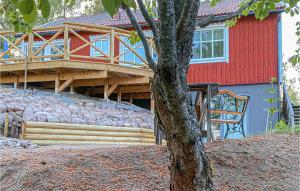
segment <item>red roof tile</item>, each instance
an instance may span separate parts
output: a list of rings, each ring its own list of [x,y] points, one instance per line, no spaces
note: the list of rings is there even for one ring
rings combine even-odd
[[[127,26],[131,25],[131,24],[127,16],[125,11],[120,11],[120,14],[118,19],[112,19],[108,13],[101,13],[94,15],[83,15],[78,17],[66,18],[61,18],[56,20],[40,26],[42,28],[61,26],[62,26],[64,22],[70,22],[86,24],[90,24],[108,26]],[[222,15],[232,13],[237,11],[242,0],[220,0],[222,1],[215,6],[216,7],[211,7],[209,3],[207,2],[201,2],[200,7],[198,11],[198,17],[201,17],[211,15]],[[139,10],[134,10],[133,12],[137,20],[141,24],[145,22]]]

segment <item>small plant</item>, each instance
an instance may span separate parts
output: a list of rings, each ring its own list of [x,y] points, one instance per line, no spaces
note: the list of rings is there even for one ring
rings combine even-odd
[[[294,133],[293,131],[293,129],[288,126],[284,120],[281,120],[275,124],[274,132],[277,133],[293,133],[299,134],[300,132],[300,126],[298,125],[295,126],[294,131]]]
[[[271,83],[271,88],[268,89],[268,92],[270,96],[270,98],[267,98],[264,100],[270,104],[270,107],[268,108],[267,109],[268,114],[267,115],[266,132],[267,134],[270,133],[273,128],[273,123],[272,121],[274,114],[278,112],[277,108],[274,105],[278,100],[279,99],[274,96],[276,93],[276,87],[275,89],[274,84],[277,80],[277,78],[273,77],[272,76]]]
[[[289,132],[290,129],[284,120],[281,120],[275,124],[275,132],[280,133],[284,133]]]

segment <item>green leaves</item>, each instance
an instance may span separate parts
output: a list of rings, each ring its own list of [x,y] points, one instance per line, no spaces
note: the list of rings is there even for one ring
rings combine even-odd
[[[220,1],[221,0],[211,0],[210,5],[212,7],[216,6]]]
[[[35,6],[35,1],[33,0],[20,0],[18,4],[18,6],[20,10],[23,15],[26,14],[30,14],[33,10]]]
[[[50,11],[50,4],[48,0],[40,0],[39,2],[40,6],[39,9],[41,10],[43,18],[45,18],[49,17]]]
[[[135,0],[123,0],[123,3],[129,7],[136,9],[137,7]]]
[[[23,18],[25,22],[25,23],[29,24],[33,24],[36,20],[38,14],[37,12],[37,8],[35,3],[33,0],[33,6],[31,10],[32,11],[27,14],[23,13]],[[20,3],[19,6],[20,6],[22,5]],[[21,7],[20,7],[20,11],[21,9]]]
[[[121,4],[128,6],[128,7],[136,9],[137,7],[135,0],[102,0],[102,3],[105,10],[112,16],[116,14],[119,10],[121,6]]]
[[[104,9],[112,16],[116,14],[118,11],[121,5],[121,0],[104,0],[102,1]]]
[[[137,32],[135,31],[131,31],[130,34],[129,40],[131,45],[133,45],[141,41],[141,40]]]

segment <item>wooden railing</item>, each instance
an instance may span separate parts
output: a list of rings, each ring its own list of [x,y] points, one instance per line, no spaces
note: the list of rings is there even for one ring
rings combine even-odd
[[[288,92],[285,84],[283,84],[283,112],[287,121],[289,127],[291,127],[293,129],[295,126],[295,120],[294,116],[295,116],[293,108],[292,103],[288,94]]]
[[[137,49],[142,48],[142,44],[140,43],[132,45],[128,42],[131,35],[130,31],[117,28],[92,25],[86,25],[75,23],[64,23],[62,27],[42,28],[33,29],[32,32],[23,34],[12,32],[0,32],[0,64],[28,63],[53,61],[54,60],[75,60],[100,63],[121,64],[125,66],[145,67],[146,69],[148,67],[147,62],[143,53],[139,53]],[[103,50],[103,49],[95,44],[95,43],[106,40],[108,44],[108,51]],[[129,54],[136,59],[132,61],[124,58]],[[149,36],[148,41],[150,46],[153,47],[152,39]],[[88,38],[91,36],[95,36],[95,38]],[[95,55],[90,54],[92,50]],[[6,48],[4,48],[4,44],[6,44]]]

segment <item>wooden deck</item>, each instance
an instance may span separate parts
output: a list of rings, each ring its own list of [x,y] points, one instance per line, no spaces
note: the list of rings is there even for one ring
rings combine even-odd
[[[0,55],[0,84],[13,84],[17,87],[21,84],[27,85],[34,82],[45,88],[53,88],[58,93],[67,89],[71,91],[79,87],[90,87],[90,94],[103,94],[104,98],[108,99],[111,94],[116,93],[119,101],[122,99],[120,94],[126,94],[127,98],[134,99],[134,96],[142,98],[150,99],[150,82],[153,76],[153,72],[149,68],[143,55],[140,55],[136,49],[140,47],[130,46],[127,42],[131,35],[129,31],[110,27],[102,27],[90,25],[85,25],[73,23],[66,23],[61,27],[42,29],[33,29],[32,33],[20,34],[12,32],[0,32]],[[95,46],[95,41],[104,39],[109,37],[109,53]],[[128,62],[123,55],[130,53],[140,60],[140,63]],[[97,40],[88,40],[87,35],[98,35]],[[97,56],[92,56],[87,52],[93,49],[97,52]],[[126,52],[120,52],[120,46],[126,47]],[[7,44],[6,48],[2,48],[5,42]],[[149,44],[151,45],[152,41],[149,37]],[[46,48],[51,52],[46,54]]]

